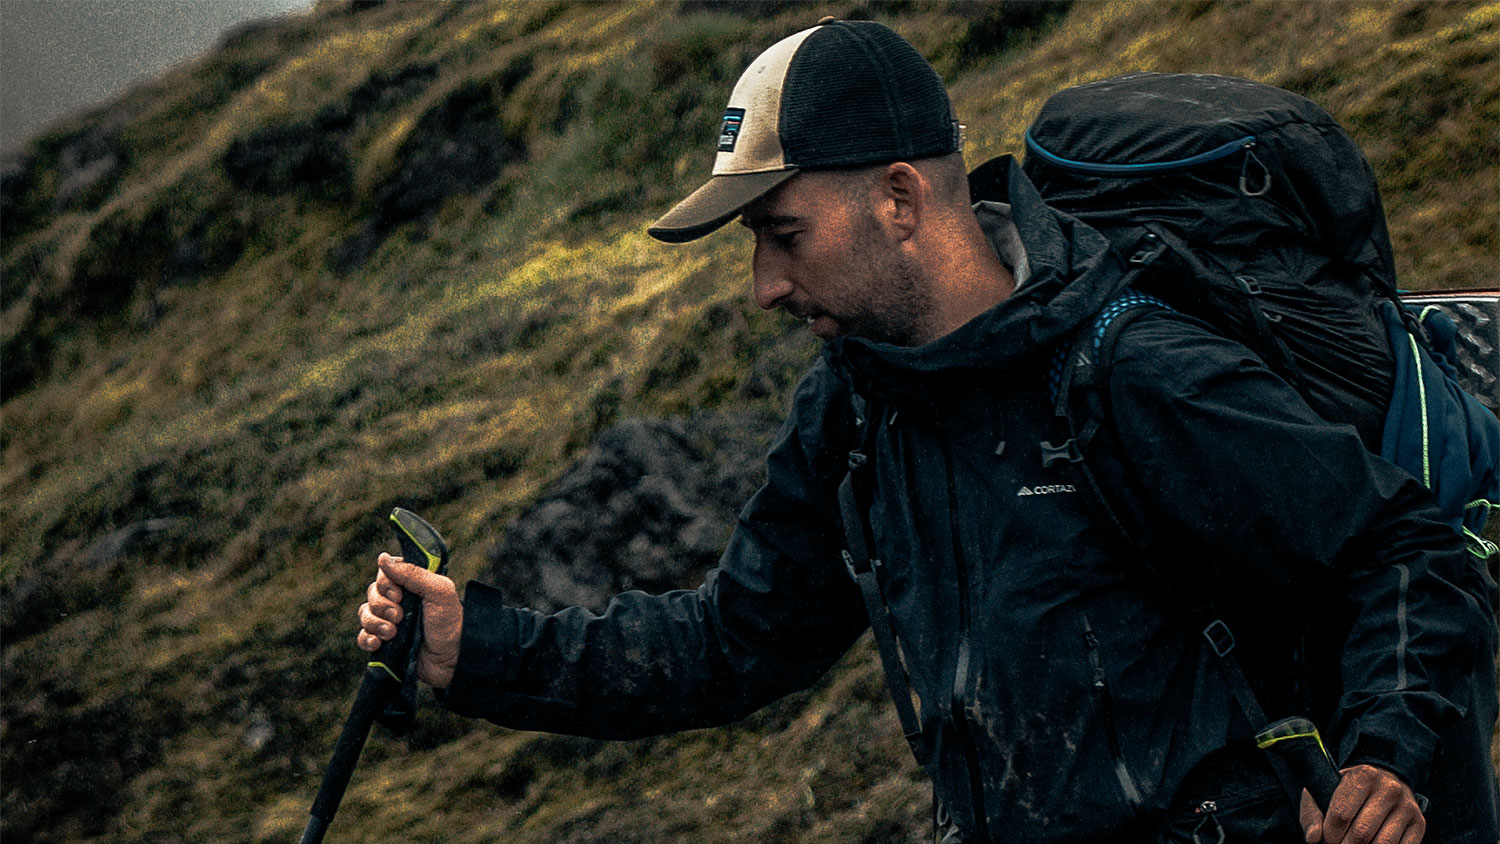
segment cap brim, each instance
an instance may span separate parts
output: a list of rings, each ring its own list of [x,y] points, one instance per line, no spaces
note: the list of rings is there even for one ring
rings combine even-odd
[[[658,219],[646,232],[651,236],[667,243],[683,243],[702,237],[719,228],[737,216],[742,208],[794,176],[798,171],[793,168],[768,172],[716,175]]]

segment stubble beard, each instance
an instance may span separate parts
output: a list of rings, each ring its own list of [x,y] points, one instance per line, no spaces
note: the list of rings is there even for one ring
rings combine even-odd
[[[852,248],[865,266],[864,279],[860,281],[865,287],[862,306],[841,320],[848,334],[879,342],[902,346],[915,346],[930,340],[930,325],[935,308],[930,287],[913,260],[897,251],[881,234],[873,217],[869,217],[859,231]]]

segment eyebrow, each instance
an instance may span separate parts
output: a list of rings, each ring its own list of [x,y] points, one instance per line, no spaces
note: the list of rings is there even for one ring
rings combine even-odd
[[[738,221],[744,226],[751,229],[763,229],[796,224],[802,222],[799,217],[787,215],[759,216],[744,215]]]

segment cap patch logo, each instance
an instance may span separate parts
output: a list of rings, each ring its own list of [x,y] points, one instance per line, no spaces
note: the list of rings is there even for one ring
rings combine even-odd
[[[718,152],[733,152],[738,137],[740,133],[746,109],[740,108],[727,108],[724,114],[718,141]]]

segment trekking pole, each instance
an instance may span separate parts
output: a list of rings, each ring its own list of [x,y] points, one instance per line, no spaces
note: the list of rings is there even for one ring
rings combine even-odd
[[[1289,717],[1269,725],[1256,735],[1257,746],[1273,757],[1273,763],[1279,763],[1290,773],[1292,780],[1306,789],[1320,809],[1325,814],[1342,775],[1326,750],[1316,726],[1305,717]]]
[[[421,630],[421,597],[408,589],[401,600],[402,617],[394,636],[371,655],[353,705],[336,744],[299,844],[317,844],[322,841],[343,797],[372,725],[378,719],[397,730],[409,726],[414,715],[416,682],[415,665],[420,652]],[[432,526],[416,514],[398,507],[389,516],[405,561],[425,566],[431,572],[445,574],[448,558],[448,546]]]

